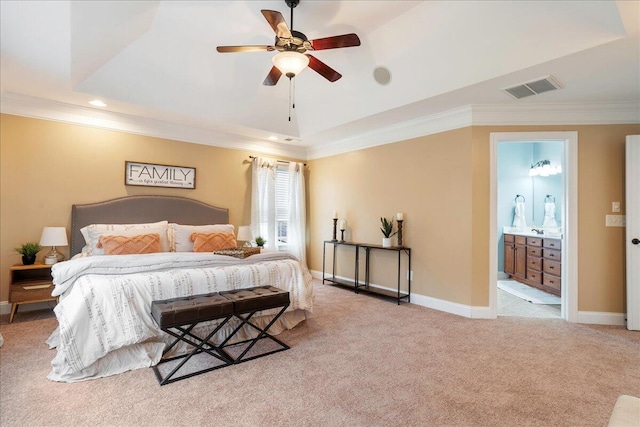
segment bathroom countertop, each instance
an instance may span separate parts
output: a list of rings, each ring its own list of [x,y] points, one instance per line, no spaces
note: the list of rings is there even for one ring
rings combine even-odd
[[[503,227],[503,234],[510,234],[523,236],[530,237],[549,238],[562,239],[562,232],[555,230],[543,230],[543,234],[539,234],[531,230],[531,228],[525,229],[518,229],[515,227]]]

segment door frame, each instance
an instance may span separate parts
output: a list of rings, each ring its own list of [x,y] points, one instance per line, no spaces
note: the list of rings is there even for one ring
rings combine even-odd
[[[640,267],[633,258],[638,256],[640,246],[632,244],[632,239],[640,237],[640,197],[638,193],[638,186],[640,182],[640,135],[630,135],[626,137],[625,152],[625,186],[626,198],[625,202],[626,222],[625,238],[626,242],[626,307],[627,329],[640,331]]]
[[[562,287],[561,294],[562,304],[561,317],[570,322],[577,322],[578,318],[578,207],[578,131],[553,131],[549,132],[490,132],[490,207],[489,226],[490,230],[489,247],[489,309],[491,318],[497,318],[497,278],[498,274],[497,219],[497,161],[498,143],[503,142],[528,142],[555,141],[563,143],[563,206],[563,213],[562,278]]]

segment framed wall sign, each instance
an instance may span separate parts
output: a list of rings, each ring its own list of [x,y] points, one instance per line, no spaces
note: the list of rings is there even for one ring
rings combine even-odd
[[[157,164],[152,164],[128,161],[125,161],[125,185],[162,187],[192,189],[195,189],[196,168]]]

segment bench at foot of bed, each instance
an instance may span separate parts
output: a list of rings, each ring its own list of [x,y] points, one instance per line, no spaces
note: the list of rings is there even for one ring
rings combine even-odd
[[[164,351],[163,356],[181,341],[194,348],[190,353],[160,360],[158,364],[152,367],[161,386],[166,384],[224,367],[289,349],[285,343],[268,333],[269,329],[284,312],[290,303],[289,292],[270,286],[258,287],[163,300],[153,301],[151,313],[154,319],[163,331],[176,338]],[[217,365],[175,376],[194,356],[205,352],[216,360]],[[236,317],[240,322],[221,344],[215,345],[209,341],[232,317]],[[252,319],[257,312],[269,309],[280,309],[267,325],[261,328]],[[216,328],[203,338],[191,332],[200,323],[212,320],[221,320]],[[253,338],[243,341],[230,343],[234,337],[245,325],[250,329],[255,329],[259,333]],[[276,345],[265,352],[250,352],[260,340],[269,340]],[[158,365],[182,359],[169,373],[163,376]]]

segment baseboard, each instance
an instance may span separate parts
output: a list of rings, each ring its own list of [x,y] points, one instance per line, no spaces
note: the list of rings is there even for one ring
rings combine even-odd
[[[0,301],[0,315],[8,314],[10,313],[11,305],[8,301]]]
[[[464,317],[478,319],[496,319],[491,314],[490,308],[487,306],[471,306],[440,299],[412,293],[411,298],[411,302],[425,307]]]
[[[578,311],[577,323],[592,324],[606,325],[617,326],[626,326],[626,314],[622,313],[600,312],[582,311]]]
[[[444,312],[468,318],[489,319],[493,319],[496,317],[491,315],[490,307],[478,306],[470,306],[418,294],[411,292],[411,303]],[[310,270],[312,277],[322,281],[322,272],[320,271]],[[396,291],[397,289],[370,283],[370,286],[387,290]],[[353,279],[337,276],[335,277],[338,279],[342,279],[353,280]]]
[[[24,312],[40,310],[45,309],[50,309],[54,306],[50,305],[52,302],[55,306],[55,301],[49,301],[47,302],[41,302],[35,303],[21,304],[18,308],[18,314]],[[0,301],[0,315],[10,314],[11,310],[11,304],[7,301]]]

